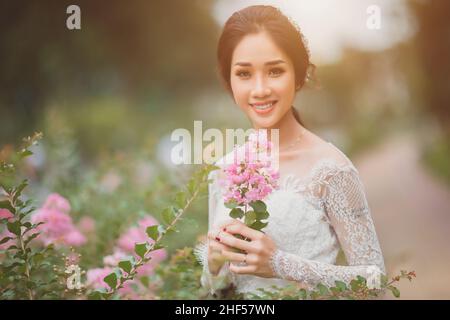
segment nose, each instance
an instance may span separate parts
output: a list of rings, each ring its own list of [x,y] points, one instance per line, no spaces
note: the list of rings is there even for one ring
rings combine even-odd
[[[255,84],[251,93],[253,97],[258,98],[262,98],[270,95],[271,94],[271,90],[269,86],[267,86],[265,79],[261,76],[257,76],[259,77],[255,77]]]

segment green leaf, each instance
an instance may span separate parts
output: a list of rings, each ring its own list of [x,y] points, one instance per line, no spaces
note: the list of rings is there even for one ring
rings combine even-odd
[[[146,232],[149,238],[150,238],[156,241],[159,235],[158,227],[159,227],[158,225],[155,225],[147,227]]]
[[[19,221],[14,221],[16,222],[8,222],[7,225],[8,230],[14,234],[18,236],[20,236],[21,232],[21,226]]]
[[[355,292],[359,290],[360,286],[359,282],[356,280],[351,280],[350,285],[351,290]]]
[[[233,200],[228,201],[226,204],[225,202],[225,207],[229,209],[233,209],[237,207],[238,205],[237,201]]]
[[[145,254],[147,250],[147,246],[148,246],[147,242],[143,242],[145,243],[136,243],[135,246],[135,252],[139,257],[144,258]]]
[[[254,211],[250,211],[245,214],[245,224],[248,226],[253,224],[256,220],[256,213]]]
[[[0,245],[5,243],[9,241],[10,240],[15,239],[11,237],[6,237],[0,240]]]
[[[104,299],[104,294],[102,292],[96,291],[92,291],[94,292],[89,293],[88,298],[90,300],[100,300]]]
[[[256,213],[257,212],[265,212],[267,209],[266,204],[260,200],[258,200],[250,203],[250,205]]]
[[[231,210],[229,214],[230,216],[231,217],[236,219],[241,218],[244,216],[244,211],[240,208],[235,208]]]
[[[126,272],[129,274],[132,268],[132,263],[128,260],[122,260],[124,261],[120,261],[118,265],[121,268]]]
[[[172,223],[175,218],[175,213],[173,207],[168,207],[164,209],[161,215],[164,222],[169,225],[170,224]]]
[[[154,251],[165,248],[165,246],[160,244],[155,244],[152,250],[153,251]]]
[[[345,283],[341,281],[335,281],[336,287],[342,292],[348,289],[347,288],[347,287]]]
[[[41,234],[38,232],[36,233],[35,233],[30,236],[24,241],[24,245],[26,246],[27,245],[34,239]]]
[[[264,223],[260,221],[255,221],[251,226],[250,224],[250,228],[257,230],[261,230],[269,224],[266,222]]]
[[[269,213],[266,211],[262,212],[256,212],[256,218],[259,220],[264,220],[268,218],[269,218]]]
[[[182,191],[179,191],[175,196],[175,201],[176,205],[180,208],[184,208],[184,207],[186,203],[186,193]]]
[[[15,214],[15,212],[16,212],[14,208],[13,208],[8,200],[3,200],[5,201],[0,201],[0,208],[6,209],[10,211],[11,213]]]
[[[117,276],[115,272],[112,272],[103,279],[105,283],[107,283],[110,288],[112,289],[116,288],[117,284]]]
[[[317,288],[319,291],[320,295],[324,296],[330,294],[330,293],[327,287],[321,283],[320,282],[317,286]]]
[[[13,201],[14,203],[21,194],[24,188],[28,186],[28,182],[27,180],[23,180],[19,186],[18,186],[14,192]]]
[[[33,154],[30,150],[26,149],[23,149],[25,150],[21,150],[19,153],[19,156],[21,159],[31,155]]]
[[[400,292],[399,289],[393,286],[389,286],[388,289],[390,289],[393,295],[397,298],[401,297],[400,296]]]
[[[195,179],[192,179],[188,182],[187,187],[187,188],[191,195],[194,194],[195,190],[197,187],[197,183]]]

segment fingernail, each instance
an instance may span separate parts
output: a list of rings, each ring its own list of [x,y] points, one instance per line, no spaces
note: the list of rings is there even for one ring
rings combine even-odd
[[[215,239],[220,242],[220,238],[218,237],[215,238]]]

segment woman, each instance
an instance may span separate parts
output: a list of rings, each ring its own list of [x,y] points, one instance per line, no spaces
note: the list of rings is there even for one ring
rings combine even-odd
[[[219,69],[225,85],[237,104],[250,120],[255,129],[279,129],[279,152],[280,188],[272,193],[266,201],[270,215],[264,233],[249,228],[237,220],[230,220],[217,179],[217,171],[213,173],[210,187],[208,244],[200,254],[204,267],[202,282],[213,293],[219,288],[223,288],[223,280],[234,283],[238,292],[245,293],[261,288],[269,289],[273,285],[281,287],[294,282],[305,288],[313,288],[319,283],[334,287],[336,280],[348,282],[360,275],[368,279],[379,278],[385,271],[383,257],[358,172],[349,159],[332,144],[323,140],[303,126],[298,114],[292,106],[296,94],[303,86],[310,68],[309,53],[300,32],[293,23],[276,8],[269,6],[251,6],[234,13],[225,24],[218,46]],[[335,265],[340,247],[344,252],[348,266]],[[246,241],[235,238],[238,233],[251,241]]]

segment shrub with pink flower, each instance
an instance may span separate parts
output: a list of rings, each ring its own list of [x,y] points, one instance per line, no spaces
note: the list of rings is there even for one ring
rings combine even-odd
[[[248,141],[241,150],[245,150],[245,158],[241,161],[237,156],[237,151],[235,151],[234,163],[224,167],[225,178],[221,180],[221,185],[225,188],[224,199],[225,205],[231,209],[230,214],[231,218],[244,218],[245,223],[252,228],[260,230],[268,224],[261,221],[268,218],[269,214],[263,201],[270,193],[277,188],[277,181],[279,178],[279,172],[273,168],[271,159],[266,155],[272,146],[271,142],[267,140],[266,135],[258,133],[250,136]]]
[[[113,254],[104,257],[103,262],[106,267],[102,268],[91,269],[87,273],[87,285],[95,289],[104,288],[109,288],[103,279],[117,267],[120,261],[134,257],[136,259],[139,257],[134,253],[135,243],[147,242],[151,245],[154,241],[147,236],[146,231],[148,226],[158,225],[158,221],[149,215],[138,221],[137,226],[130,227],[124,234],[120,236],[114,249]],[[160,249],[151,252],[148,256],[152,259],[136,270],[139,277],[152,275],[156,266],[167,257],[167,253],[165,249]],[[123,287],[118,292],[123,298],[136,299],[140,299],[147,290],[137,278],[126,282]]]
[[[44,222],[36,228],[36,231],[41,233],[37,239],[45,245],[52,244],[66,246],[80,246],[86,242],[85,236],[75,227],[69,214],[71,208],[69,202],[63,197],[57,193],[53,193],[48,196],[43,206],[31,216],[31,222],[34,223]]]
[[[154,218],[150,216],[147,216],[138,222],[138,226],[131,227],[118,239],[117,244],[116,252],[122,252],[129,255],[134,255],[137,259],[137,257],[134,251],[135,245],[137,243],[142,243],[147,241],[150,245],[155,241],[149,238],[146,232],[147,227],[155,225],[158,225],[158,221]],[[163,249],[158,250],[153,251],[148,255],[151,257],[151,261],[140,268],[138,273],[147,275],[152,273],[155,266],[160,262],[167,258],[167,252]]]

